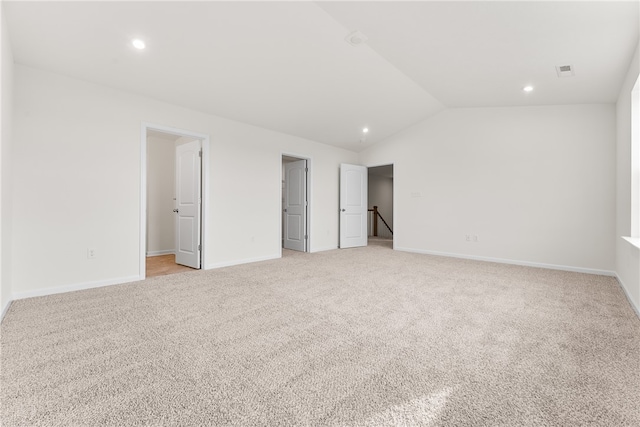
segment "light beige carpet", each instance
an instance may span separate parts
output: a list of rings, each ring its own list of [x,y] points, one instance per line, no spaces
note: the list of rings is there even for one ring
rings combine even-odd
[[[221,269],[158,277],[141,282],[14,302],[1,326],[1,420],[3,426],[206,426],[210,425],[275,426],[640,426],[640,324],[614,278],[395,252],[381,245],[313,254],[286,252],[284,259]]]

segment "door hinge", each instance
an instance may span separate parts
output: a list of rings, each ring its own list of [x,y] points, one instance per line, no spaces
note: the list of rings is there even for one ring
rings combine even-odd
[[[199,252],[201,250],[201,246],[199,243],[198,248]]]
[[[200,149],[199,153],[199,157],[202,157],[202,152]]]
[[[305,172],[308,172],[308,168],[305,168]]]
[[[305,240],[308,239],[308,235],[305,235],[304,238]]]

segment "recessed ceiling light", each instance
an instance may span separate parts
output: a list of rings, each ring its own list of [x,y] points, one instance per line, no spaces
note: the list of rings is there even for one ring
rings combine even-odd
[[[145,48],[146,47],[145,42],[139,39],[133,39],[132,41],[132,45],[137,49],[141,50]]]
[[[522,91],[529,92],[533,91],[533,86],[526,86],[522,89],[524,90]]]
[[[368,133],[369,129],[365,127],[365,128],[362,129],[363,133]]]

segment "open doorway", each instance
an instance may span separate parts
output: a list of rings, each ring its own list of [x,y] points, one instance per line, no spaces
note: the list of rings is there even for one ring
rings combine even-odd
[[[374,167],[368,167],[368,204],[369,208],[368,223],[368,244],[388,247],[393,249],[393,222],[394,218],[393,201],[393,175],[394,169],[393,164]]]
[[[282,205],[281,228],[281,248],[286,249],[302,252],[309,252],[310,245],[309,226],[309,167],[310,160],[303,158],[285,155],[282,155],[282,188],[281,199]]]
[[[205,245],[204,222],[207,200],[206,186],[208,173],[208,137],[186,131],[151,125],[143,125],[142,175],[144,186],[141,190],[142,198],[141,260],[140,265],[141,277],[150,277],[200,269],[203,265]]]

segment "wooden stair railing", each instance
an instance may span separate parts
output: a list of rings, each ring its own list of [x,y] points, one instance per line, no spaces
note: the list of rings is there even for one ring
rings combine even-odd
[[[368,209],[369,212],[373,212],[373,236],[378,236],[378,223],[377,218],[379,217],[392,235],[393,235],[393,231],[392,230],[384,219],[379,212],[377,206],[373,206],[373,209]]]

